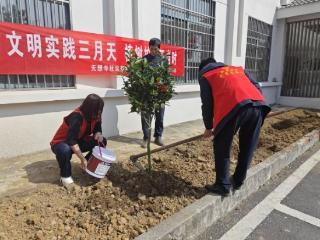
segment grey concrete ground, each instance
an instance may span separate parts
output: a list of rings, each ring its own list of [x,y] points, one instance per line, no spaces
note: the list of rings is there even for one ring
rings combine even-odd
[[[279,212],[281,211],[274,210],[249,236],[246,240],[266,240],[270,239],[277,240],[284,240],[288,239],[293,240],[319,240],[320,234],[320,228],[293,217],[289,215]]]
[[[320,240],[320,154],[320,143],[304,154],[298,160],[291,164],[270,180],[257,192],[253,194],[234,210],[213,225],[196,239],[203,240],[223,239],[232,240],[239,240],[243,239],[252,240],[314,240]],[[294,178],[295,183],[291,182]]]
[[[299,184],[282,202],[282,204],[295,209],[304,213],[320,219],[320,164],[317,164],[311,171]],[[320,234],[319,237],[320,240]]]

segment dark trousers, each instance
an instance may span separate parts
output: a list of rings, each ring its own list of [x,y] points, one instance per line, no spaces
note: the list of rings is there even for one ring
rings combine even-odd
[[[221,185],[227,189],[231,187],[229,171],[230,159],[230,154],[232,145],[233,137],[239,129],[239,152],[237,165],[233,177],[234,181],[236,185],[240,185],[245,181],[247,170],[249,167],[255,150],[257,146],[261,127],[263,119],[262,109],[258,107],[246,106],[239,110],[237,115],[227,123],[214,139],[215,171],[216,169],[216,183]]]
[[[63,177],[70,177],[71,175],[71,160],[73,152],[71,148],[71,146],[64,142],[60,142],[52,147],[52,150],[55,155],[59,165],[60,169],[60,176]],[[87,139],[78,141],[78,144],[82,152],[88,152],[85,157],[87,161],[92,153],[92,149],[97,145],[97,141],[93,139],[93,137]],[[103,141],[106,146],[107,141],[105,137]]]
[[[155,122],[154,137],[161,137],[163,132],[164,127],[163,126],[163,121],[165,108],[160,108],[159,110],[155,112]],[[144,114],[142,114],[141,117],[141,121],[144,138],[144,140],[149,139],[148,126],[146,119],[148,118],[148,115]]]

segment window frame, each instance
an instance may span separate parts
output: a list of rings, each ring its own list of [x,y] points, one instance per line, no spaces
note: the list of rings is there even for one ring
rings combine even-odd
[[[246,70],[259,82],[268,82],[270,62],[271,50],[272,36],[273,26],[269,24],[255,18],[249,16],[248,20],[247,41],[246,47],[245,66]]]
[[[64,29],[68,30],[72,30],[71,13],[71,4],[70,0],[0,0],[0,22],[6,22],[35,25],[43,27]],[[23,90],[36,90],[59,89],[73,89],[76,87],[75,80],[75,75],[34,75],[30,74],[26,75],[6,75],[2,74],[0,77],[0,91]],[[14,16],[13,11],[13,6],[16,6],[19,13]],[[6,21],[4,14],[9,14],[10,21]],[[4,13],[5,7],[7,7],[10,6],[10,10]],[[24,19],[23,13],[24,9],[26,15]],[[55,15],[56,19],[53,19],[53,15]],[[51,14],[47,14],[49,10]]]
[[[211,56],[214,56],[215,40],[215,14],[216,4],[214,0],[201,0],[203,1],[195,0],[161,0],[161,37],[163,43],[181,46],[185,48],[185,77],[176,77],[176,84],[194,84],[198,83],[198,69],[201,59]],[[198,21],[202,18],[202,22]]]

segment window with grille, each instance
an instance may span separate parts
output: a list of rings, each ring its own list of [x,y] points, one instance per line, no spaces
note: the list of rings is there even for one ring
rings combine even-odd
[[[215,16],[215,2],[212,0],[162,0],[161,11],[161,38],[163,43],[185,47],[185,76],[183,77],[177,78],[177,83],[197,83],[198,75],[198,67],[201,60],[210,56],[214,57]]]
[[[254,77],[260,82],[268,81],[269,66],[270,60],[270,56],[272,33],[272,25],[263,22],[249,16],[247,39],[247,43],[246,56],[245,67],[250,74]]]
[[[0,21],[5,22],[28,24],[52,28],[71,29],[69,0],[0,0]],[[48,89],[57,88],[71,88],[75,86],[75,76],[57,75],[0,75],[0,90],[21,89],[27,89],[44,88]]]
[[[320,18],[290,22],[286,23],[286,49],[284,70],[283,77],[283,84],[281,90],[281,96],[313,98],[320,98]]]

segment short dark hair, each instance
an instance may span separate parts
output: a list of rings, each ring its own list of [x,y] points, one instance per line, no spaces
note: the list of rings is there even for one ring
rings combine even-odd
[[[216,63],[216,61],[213,57],[209,57],[207,58],[202,60],[199,66],[199,72],[207,65],[211,63]]]
[[[155,46],[159,48],[160,48],[161,42],[161,40],[157,38],[152,38],[151,40],[150,38],[149,44],[149,48],[151,46]]]
[[[84,116],[85,119],[90,121],[93,119],[101,118],[101,114],[103,110],[104,104],[104,102],[102,98],[95,94],[89,94],[82,103],[79,109],[81,109],[80,110]]]

